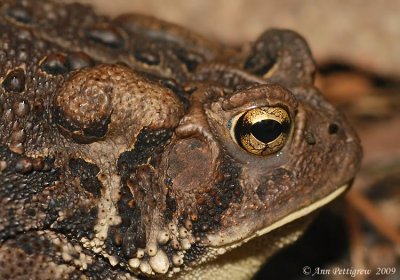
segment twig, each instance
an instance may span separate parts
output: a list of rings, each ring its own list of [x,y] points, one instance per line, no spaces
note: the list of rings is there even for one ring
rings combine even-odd
[[[376,208],[371,202],[360,193],[354,190],[352,190],[347,193],[346,199],[351,206],[362,215],[382,234],[387,238],[399,246],[400,244],[400,233]]]

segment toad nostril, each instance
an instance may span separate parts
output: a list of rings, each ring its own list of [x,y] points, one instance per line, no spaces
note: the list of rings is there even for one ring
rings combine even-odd
[[[328,128],[329,135],[330,134],[336,134],[338,132],[339,128],[339,126],[335,123],[331,123]]]

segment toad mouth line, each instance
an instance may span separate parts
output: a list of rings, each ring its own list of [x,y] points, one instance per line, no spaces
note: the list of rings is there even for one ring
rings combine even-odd
[[[329,203],[343,193],[350,187],[350,183],[346,183],[328,195],[312,204],[293,212],[285,217],[269,226],[257,231],[252,235],[242,240],[236,244],[232,244],[232,248],[240,246],[245,243],[253,239],[264,235],[287,224],[288,224],[305,216]],[[229,246],[229,244],[225,244],[222,246]]]

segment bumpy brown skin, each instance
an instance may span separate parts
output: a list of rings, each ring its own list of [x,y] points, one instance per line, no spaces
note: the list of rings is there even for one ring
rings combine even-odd
[[[306,223],[303,218],[285,226],[279,222],[316,203],[351,181],[359,166],[361,151],[357,137],[344,119],[313,87],[314,64],[306,42],[294,32],[282,30],[268,30],[254,44],[244,46],[242,51],[225,48],[183,28],[142,15],[127,15],[114,19],[96,15],[89,7],[73,4],[67,5],[45,1],[5,1],[0,4],[0,220],[0,279],[143,279],[150,277],[184,279],[221,279],[228,273],[231,279],[248,279],[265,259],[282,245],[294,241]],[[258,156],[244,151],[232,137],[231,130],[235,116],[253,107],[284,107],[292,121],[290,136],[283,148],[267,156]],[[250,240],[256,232],[278,224],[280,228],[263,237]]]

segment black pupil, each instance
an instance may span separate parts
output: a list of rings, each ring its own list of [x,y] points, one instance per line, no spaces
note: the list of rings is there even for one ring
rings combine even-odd
[[[250,131],[255,138],[260,141],[264,143],[268,143],[274,140],[283,132],[283,128],[282,124],[274,120],[268,119],[270,120],[263,120],[256,123],[251,126]]]

